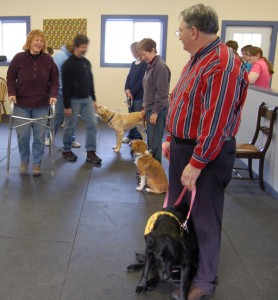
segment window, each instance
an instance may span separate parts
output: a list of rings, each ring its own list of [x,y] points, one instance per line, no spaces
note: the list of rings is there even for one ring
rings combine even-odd
[[[168,16],[142,16],[138,15],[132,16],[106,15],[102,15],[101,20],[101,60],[100,65],[103,67],[129,67],[131,63],[134,59],[130,51],[130,45],[135,41],[139,41],[144,38],[152,38],[157,44],[157,50],[159,55],[165,60],[166,56],[166,47]]]
[[[16,53],[23,51],[22,48],[26,40],[26,37],[30,30],[30,17],[26,16],[27,17],[0,17],[0,56],[7,56],[7,62],[0,61],[0,65],[8,65]]]

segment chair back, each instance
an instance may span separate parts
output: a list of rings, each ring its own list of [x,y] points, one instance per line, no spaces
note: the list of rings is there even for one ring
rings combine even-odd
[[[5,102],[6,98],[7,90],[7,83],[5,79],[1,77],[0,78],[0,102]]]
[[[259,151],[265,154],[268,149],[270,145],[273,133],[273,129],[276,117],[276,113],[278,109],[277,105],[273,108],[267,107],[265,103],[263,102],[262,102],[259,107],[257,121],[256,129],[251,143],[254,146],[256,142],[260,133],[265,134],[266,138],[264,145]]]

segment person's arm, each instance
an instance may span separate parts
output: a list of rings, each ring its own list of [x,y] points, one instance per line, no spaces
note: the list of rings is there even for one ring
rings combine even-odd
[[[49,77],[50,89],[50,98],[55,98],[56,100],[58,96],[59,86],[59,72],[57,66],[51,57],[51,65]]]
[[[92,72],[91,73],[91,96],[93,101],[96,102],[96,98],[94,86],[94,80]]]
[[[161,64],[153,71],[153,76],[156,88],[153,111],[151,111],[155,114],[158,114],[161,110],[165,108],[165,103],[168,102],[169,92],[170,82],[170,78],[171,74],[169,69],[165,64]]]
[[[249,84],[254,84],[259,77],[259,74],[255,72],[250,72],[248,75]]]
[[[9,67],[7,73],[7,84],[9,98],[11,96],[16,96],[16,82],[18,75],[18,73],[17,54],[12,60],[9,65]],[[17,98],[12,98],[15,99]]]
[[[146,64],[148,63],[142,62],[140,64],[141,69],[140,72],[140,77],[137,81],[133,88],[131,89],[130,90],[131,94],[134,95],[143,88],[142,86],[142,82],[148,65]]]
[[[62,76],[63,94],[63,98],[65,110],[71,108],[71,102],[72,94],[71,96],[72,79],[72,72],[74,72],[73,66],[71,64],[69,60],[68,60],[63,64],[62,69]]]
[[[261,65],[258,63],[254,63],[252,66],[250,71],[248,75],[249,84],[254,84],[259,77],[263,70],[262,69]]]

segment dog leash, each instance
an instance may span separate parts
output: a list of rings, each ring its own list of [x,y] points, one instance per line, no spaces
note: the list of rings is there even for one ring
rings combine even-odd
[[[193,206],[195,199],[196,194],[196,190],[192,190],[194,191],[191,191],[191,196],[190,207],[185,221],[181,226],[182,228],[188,232],[188,228],[187,224],[190,217]],[[174,207],[176,207],[180,204],[185,193],[187,189],[187,187],[184,187],[180,195],[177,200],[174,204]],[[164,209],[167,205],[168,201],[168,190],[166,195],[163,207]]]
[[[133,106],[132,105],[132,101],[128,96],[125,101],[123,101],[115,112],[121,111],[120,110],[125,104],[129,107]]]

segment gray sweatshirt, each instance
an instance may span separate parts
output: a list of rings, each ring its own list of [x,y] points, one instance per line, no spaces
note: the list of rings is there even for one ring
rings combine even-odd
[[[152,111],[152,113],[158,113],[168,106],[168,101],[169,89],[171,74],[170,70],[168,67],[158,54],[148,66],[143,80],[144,97],[143,99],[145,111]]]

